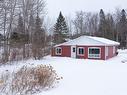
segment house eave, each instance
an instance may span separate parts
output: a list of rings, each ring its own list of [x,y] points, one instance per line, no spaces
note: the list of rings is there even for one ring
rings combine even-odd
[[[57,45],[53,47],[67,46],[119,46],[119,44],[108,44],[106,45],[107,44],[101,45],[96,45],[90,44],[92,45],[88,44],[90,45],[77,44],[71,44],[73,45],[69,44],[71,45]]]

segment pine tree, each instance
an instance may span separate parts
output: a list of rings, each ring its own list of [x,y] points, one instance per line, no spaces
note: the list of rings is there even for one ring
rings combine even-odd
[[[127,47],[127,24],[126,13],[124,9],[121,11],[121,17],[119,22],[118,23],[119,27],[118,25],[119,29],[118,27],[119,34],[119,37],[120,47],[123,48]]]
[[[69,37],[69,33],[67,25],[65,19],[62,14],[61,11],[57,20],[57,22],[54,27],[53,41],[55,45],[56,44],[57,44],[65,42],[68,38]]]
[[[42,23],[40,18],[38,14],[37,15],[35,25],[35,31],[33,36],[32,47],[33,45],[32,49],[33,53],[35,59],[39,59],[44,56],[44,50],[43,52],[45,45],[44,47],[45,43],[44,45],[45,41],[45,31],[42,27]]]
[[[98,35],[98,36],[103,37],[105,37],[106,31],[106,20],[105,15],[103,9],[101,9],[99,14],[100,18],[99,24]]]
[[[114,20],[111,14],[109,14],[105,17],[107,17],[106,20],[107,24],[106,22],[106,33],[105,37],[112,40],[115,40],[115,31],[114,33],[115,29],[115,25]]]

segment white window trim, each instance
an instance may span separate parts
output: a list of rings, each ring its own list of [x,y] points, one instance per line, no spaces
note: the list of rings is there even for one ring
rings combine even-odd
[[[58,55],[62,55],[62,48],[60,47],[56,47],[55,50],[55,54]],[[58,48],[59,49],[61,49],[61,53],[57,53]]]
[[[101,48],[99,47],[89,47],[88,50],[88,58],[101,58]],[[99,57],[93,57],[89,56],[90,54],[89,53],[89,49],[100,49],[100,52]]]
[[[83,47],[78,47],[77,50],[77,55],[80,56],[84,56],[85,52],[85,48]],[[84,50],[84,54],[79,54],[79,49],[83,49]]]

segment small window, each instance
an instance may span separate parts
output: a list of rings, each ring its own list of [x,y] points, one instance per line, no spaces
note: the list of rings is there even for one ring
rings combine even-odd
[[[91,58],[100,58],[101,57],[100,53],[101,55],[100,50],[100,48],[89,48],[89,52],[88,57]]]
[[[76,52],[76,50],[77,49],[73,48],[73,52]]]
[[[56,55],[61,55],[62,54],[62,50],[61,47],[57,47],[55,51]]]
[[[84,55],[84,48],[82,47],[78,47],[78,55]]]

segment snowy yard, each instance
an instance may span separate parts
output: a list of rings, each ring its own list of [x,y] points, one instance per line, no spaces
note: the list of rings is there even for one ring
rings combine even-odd
[[[127,95],[127,50],[119,50],[119,52],[118,56],[113,58],[106,61],[100,60],[95,60],[81,59],[77,59],[57,57],[52,57],[48,56],[41,60],[36,61],[34,60],[23,61],[17,64],[11,65],[1,66],[0,69],[0,74],[7,71],[12,72],[13,70],[17,70],[24,65],[34,66],[42,64],[48,64],[52,65],[57,72],[59,76],[62,76],[63,78],[57,87],[47,91],[43,91],[42,93],[36,95]]]

